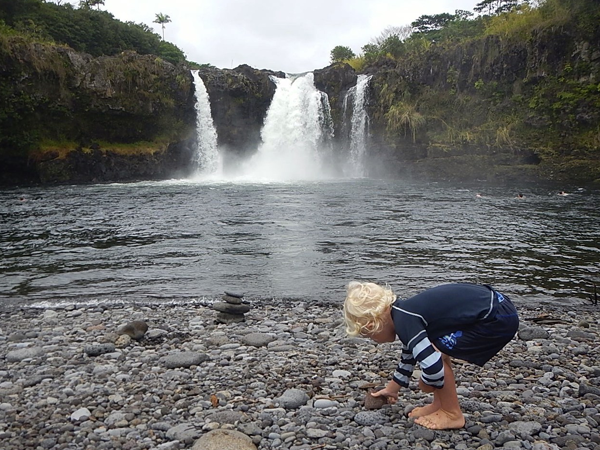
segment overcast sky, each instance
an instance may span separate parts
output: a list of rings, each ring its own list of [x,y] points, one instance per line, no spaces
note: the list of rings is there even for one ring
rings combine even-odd
[[[280,70],[289,73],[298,73],[326,67],[330,62],[330,52],[337,45],[350,47],[357,54],[361,52],[362,46],[379,36],[384,29],[390,26],[401,26],[409,24],[420,16],[425,14],[452,13],[457,9],[471,11],[480,0],[300,0],[105,0],[105,5],[101,8],[111,13],[119,20],[146,24],[162,35],[161,25],[153,23],[158,12],[168,15],[172,22],[167,24],[165,30],[165,39],[177,45],[186,55],[189,60],[202,64],[209,63],[219,68],[232,68],[244,63],[258,69]],[[78,4],[79,0],[67,0],[71,3]]]

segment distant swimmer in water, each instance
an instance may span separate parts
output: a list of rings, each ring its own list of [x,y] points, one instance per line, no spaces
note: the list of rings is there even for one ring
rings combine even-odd
[[[522,193],[518,193],[516,197],[517,198],[522,199],[526,197],[522,194]]]
[[[484,196],[482,194],[478,193],[476,195],[477,198],[481,198]]]
[[[561,196],[565,196],[570,195],[564,191],[562,191],[557,194]]]

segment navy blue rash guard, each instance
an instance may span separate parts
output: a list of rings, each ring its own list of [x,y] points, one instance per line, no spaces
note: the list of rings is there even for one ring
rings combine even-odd
[[[391,313],[396,333],[403,345],[401,359],[393,376],[394,381],[403,387],[408,387],[416,362],[419,362],[422,370],[421,378],[425,384],[438,388],[444,387],[444,371],[441,353],[435,350],[430,341],[451,334],[463,326],[476,323],[494,315],[498,305],[494,292],[489,286],[463,283],[438,286],[418,294],[406,300],[397,299],[392,306]]]

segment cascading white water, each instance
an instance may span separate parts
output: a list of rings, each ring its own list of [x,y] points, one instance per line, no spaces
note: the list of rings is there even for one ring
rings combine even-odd
[[[276,90],[267,114],[261,135],[263,142],[254,156],[243,168],[243,178],[280,181],[318,179],[326,176],[322,149],[327,148],[327,140],[331,140],[332,130],[329,104],[327,95],[317,90],[314,85],[314,76],[312,72],[298,77],[282,78],[270,77],[276,85]]]
[[[212,176],[220,174],[222,170],[222,164],[217,145],[217,133],[213,122],[208,94],[206,88],[202,79],[199,75],[198,71],[192,71],[195,87],[195,108],[197,116],[196,123],[197,148],[194,159],[196,166],[196,176],[202,177],[207,176]]]
[[[351,106],[352,110],[352,114],[350,122],[350,135],[349,133],[350,157],[348,162],[347,171],[349,176],[357,177],[361,177],[365,175],[365,161],[367,141],[369,127],[368,116],[366,110],[367,90],[371,77],[362,74],[358,76],[356,85],[348,91],[344,101],[344,116],[346,116],[346,112]]]

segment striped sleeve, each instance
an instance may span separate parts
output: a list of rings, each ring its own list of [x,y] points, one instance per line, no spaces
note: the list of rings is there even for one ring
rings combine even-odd
[[[435,350],[425,332],[423,332],[416,336],[412,350],[412,354],[414,359],[419,362],[422,370],[421,379],[425,384],[439,389],[444,386],[444,368],[441,353]]]
[[[416,362],[412,354],[408,348],[404,344],[402,347],[401,359],[393,375],[393,380],[401,386],[405,387],[409,387],[409,381],[412,375],[414,368]]]

